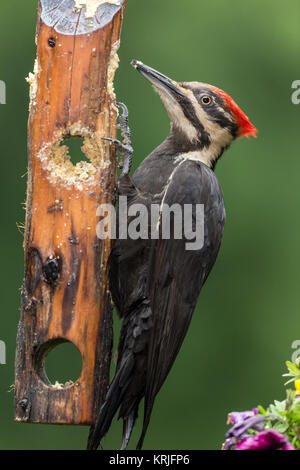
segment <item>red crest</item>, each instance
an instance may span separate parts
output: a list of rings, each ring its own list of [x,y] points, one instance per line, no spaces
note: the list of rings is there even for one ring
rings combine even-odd
[[[211,86],[214,92],[216,92],[225,102],[228,108],[234,116],[239,127],[239,136],[244,136],[249,138],[251,136],[255,137],[258,131],[255,127],[250,121],[246,114],[242,111],[235,101],[225,92],[217,87]]]

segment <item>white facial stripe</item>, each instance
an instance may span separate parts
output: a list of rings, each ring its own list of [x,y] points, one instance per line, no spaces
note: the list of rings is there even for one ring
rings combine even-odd
[[[199,89],[199,85],[203,85],[204,90],[206,86],[207,90],[208,93],[214,90],[210,90],[210,85],[203,83],[193,82],[189,82],[188,84],[190,88],[191,88],[196,91],[200,90]],[[215,101],[214,103],[216,107],[226,118],[232,122],[234,122],[234,120],[230,112],[228,112]]]
[[[194,108],[197,117],[205,129],[208,134],[214,138],[211,138],[211,143],[208,149],[204,149],[201,151],[202,157],[207,161],[203,161],[209,166],[211,166],[213,162],[217,160],[223,148],[227,147],[231,143],[233,139],[232,135],[228,129],[222,127],[217,123],[209,119],[205,111],[198,102],[191,90],[189,93],[189,97]],[[210,161],[210,164],[206,163]]]
[[[198,132],[184,114],[180,106],[172,95],[154,85],[155,90],[157,91],[166,109],[173,124],[177,127],[182,130],[182,132],[186,135],[190,142],[196,141],[198,137]]]
[[[190,100],[194,109],[196,116],[210,137],[211,142],[208,148],[205,148],[200,151],[189,152],[183,155],[178,156],[179,161],[189,159],[204,162],[208,167],[213,168],[215,162],[219,157],[223,149],[227,147],[232,142],[233,138],[229,130],[220,126],[219,124],[210,120],[205,111],[198,102],[194,94],[191,90],[181,87],[177,84],[178,88],[185,93]],[[162,89],[152,82],[155,90],[157,91],[167,111],[173,124],[185,134],[191,143],[197,141],[199,137],[199,130],[201,134],[201,129],[197,130],[184,114],[180,106],[172,95],[166,90]],[[220,107],[220,111],[224,112],[224,110]],[[228,117],[232,119],[229,115]]]
[[[229,112],[225,111],[224,108],[222,108],[219,104],[215,102],[215,105],[219,112],[223,114],[229,121],[233,123],[234,121],[233,117],[232,116]]]

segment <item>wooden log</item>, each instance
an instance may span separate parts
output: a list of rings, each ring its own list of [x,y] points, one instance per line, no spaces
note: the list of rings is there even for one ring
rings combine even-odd
[[[96,235],[97,216],[96,211],[99,204],[113,202],[116,183],[117,168],[115,151],[101,137],[116,136],[117,111],[113,86],[114,73],[118,64],[117,52],[126,0],[39,0],[37,27],[37,57],[33,74],[29,75],[31,103],[28,130],[28,143],[29,163],[25,241],[25,278],[22,290],[21,316],[18,330],[15,372],[15,392],[16,420],[41,423],[94,424],[95,411],[101,404],[107,391],[112,342],[112,312],[107,277],[107,263],[111,248],[111,240],[99,240]],[[73,343],[82,354],[83,368],[79,379],[73,384],[53,386],[47,377],[44,366],[47,355],[55,346],[66,341]],[[82,149],[88,160],[73,165],[63,140],[68,137],[84,137],[84,144]]]

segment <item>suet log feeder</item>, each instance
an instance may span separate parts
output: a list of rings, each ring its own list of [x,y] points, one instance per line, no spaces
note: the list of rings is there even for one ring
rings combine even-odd
[[[99,240],[96,235],[97,218],[96,211],[100,203],[113,203],[116,183],[117,168],[115,151],[101,137],[116,137],[116,123],[117,111],[113,86],[114,74],[118,64],[118,51],[121,26],[126,0],[39,0],[36,38],[37,56],[33,74],[29,75],[30,89],[30,112],[28,128],[28,144],[29,162],[25,242],[25,278],[22,290],[22,307],[17,339],[15,390],[16,420],[39,423],[94,424],[96,410],[105,396],[108,382],[112,340],[112,311],[107,278],[107,263],[111,248],[111,240]],[[48,379],[44,367],[47,354],[59,344],[67,341],[73,343],[81,353],[83,365],[81,376],[75,383],[64,386],[53,386]],[[63,140],[79,136],[85,140],[82,150],[88,160],[73,165]]]

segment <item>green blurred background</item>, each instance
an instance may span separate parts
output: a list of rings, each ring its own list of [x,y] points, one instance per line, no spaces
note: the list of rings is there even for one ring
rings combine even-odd
[[[169,132],[168,119],[158,97],[146,81],[132,69],[129,63],[132,58],[139,59],[180,81],[199,80],[219,86],[231,94],[259,129],[258,139],[242,139],[235,143],[218,164],[216,172],[224,191],[227,211],[227,222],[221,251],[216,264],[202,293],[187,337],[175,365],[157,399],[145,444],[145,449],[218,449],[224,439],[227,413],[232,410],[245,410],[260,404],[265,405],[274,399],[283,399],[285,394],[281,375],[285,370],[284,361],[292,355],[291,343],[300,338],[299,311],[300,300],[299,279],[300,259],[299,238],[300,224],[299,207],[300,203],[299,178],[300,171],[299,136],[300,107],[291,103],[291,82],[300,78],[299,56],[300,50],[300,1],[258,0],[245,1],[231,0],[128,0],[122,36],[120,54],[121,64],[116,76],[117,98],[128,104],[135,151],[134,162],[135,167]],[[37,0],[26,1],[12,0],[0,4],[0,79],[7,83],[7,105],[0,105],[1,153],[1,271],[0,275],[1,297],[0,339],[7,344],[7,365],[0,365],[0,449],[83,449],[89,428],[22,424],[14,423],[13,393],[7,392],[14,379],[14,359],[16,330],[19,316],[19,290],[23,275],[22,236],[16,228],[16,222],[24,222],[24,211],[21,204],[26,197],[26,130],[28,110],[28,86],[24,79],[32,69],[35,56],[34,42]],[[120,444],[121,424],[115,421],[103,444],[105,449],[116,449]],[[62,360],[55,355],[48,374],[64,377]],[[76,375],[76,361],[67,365],[69,376]],[[140,427],[134,433],[130,449],[135,445]],[[66,359],[70,361],[69,351],[65,348]]]

